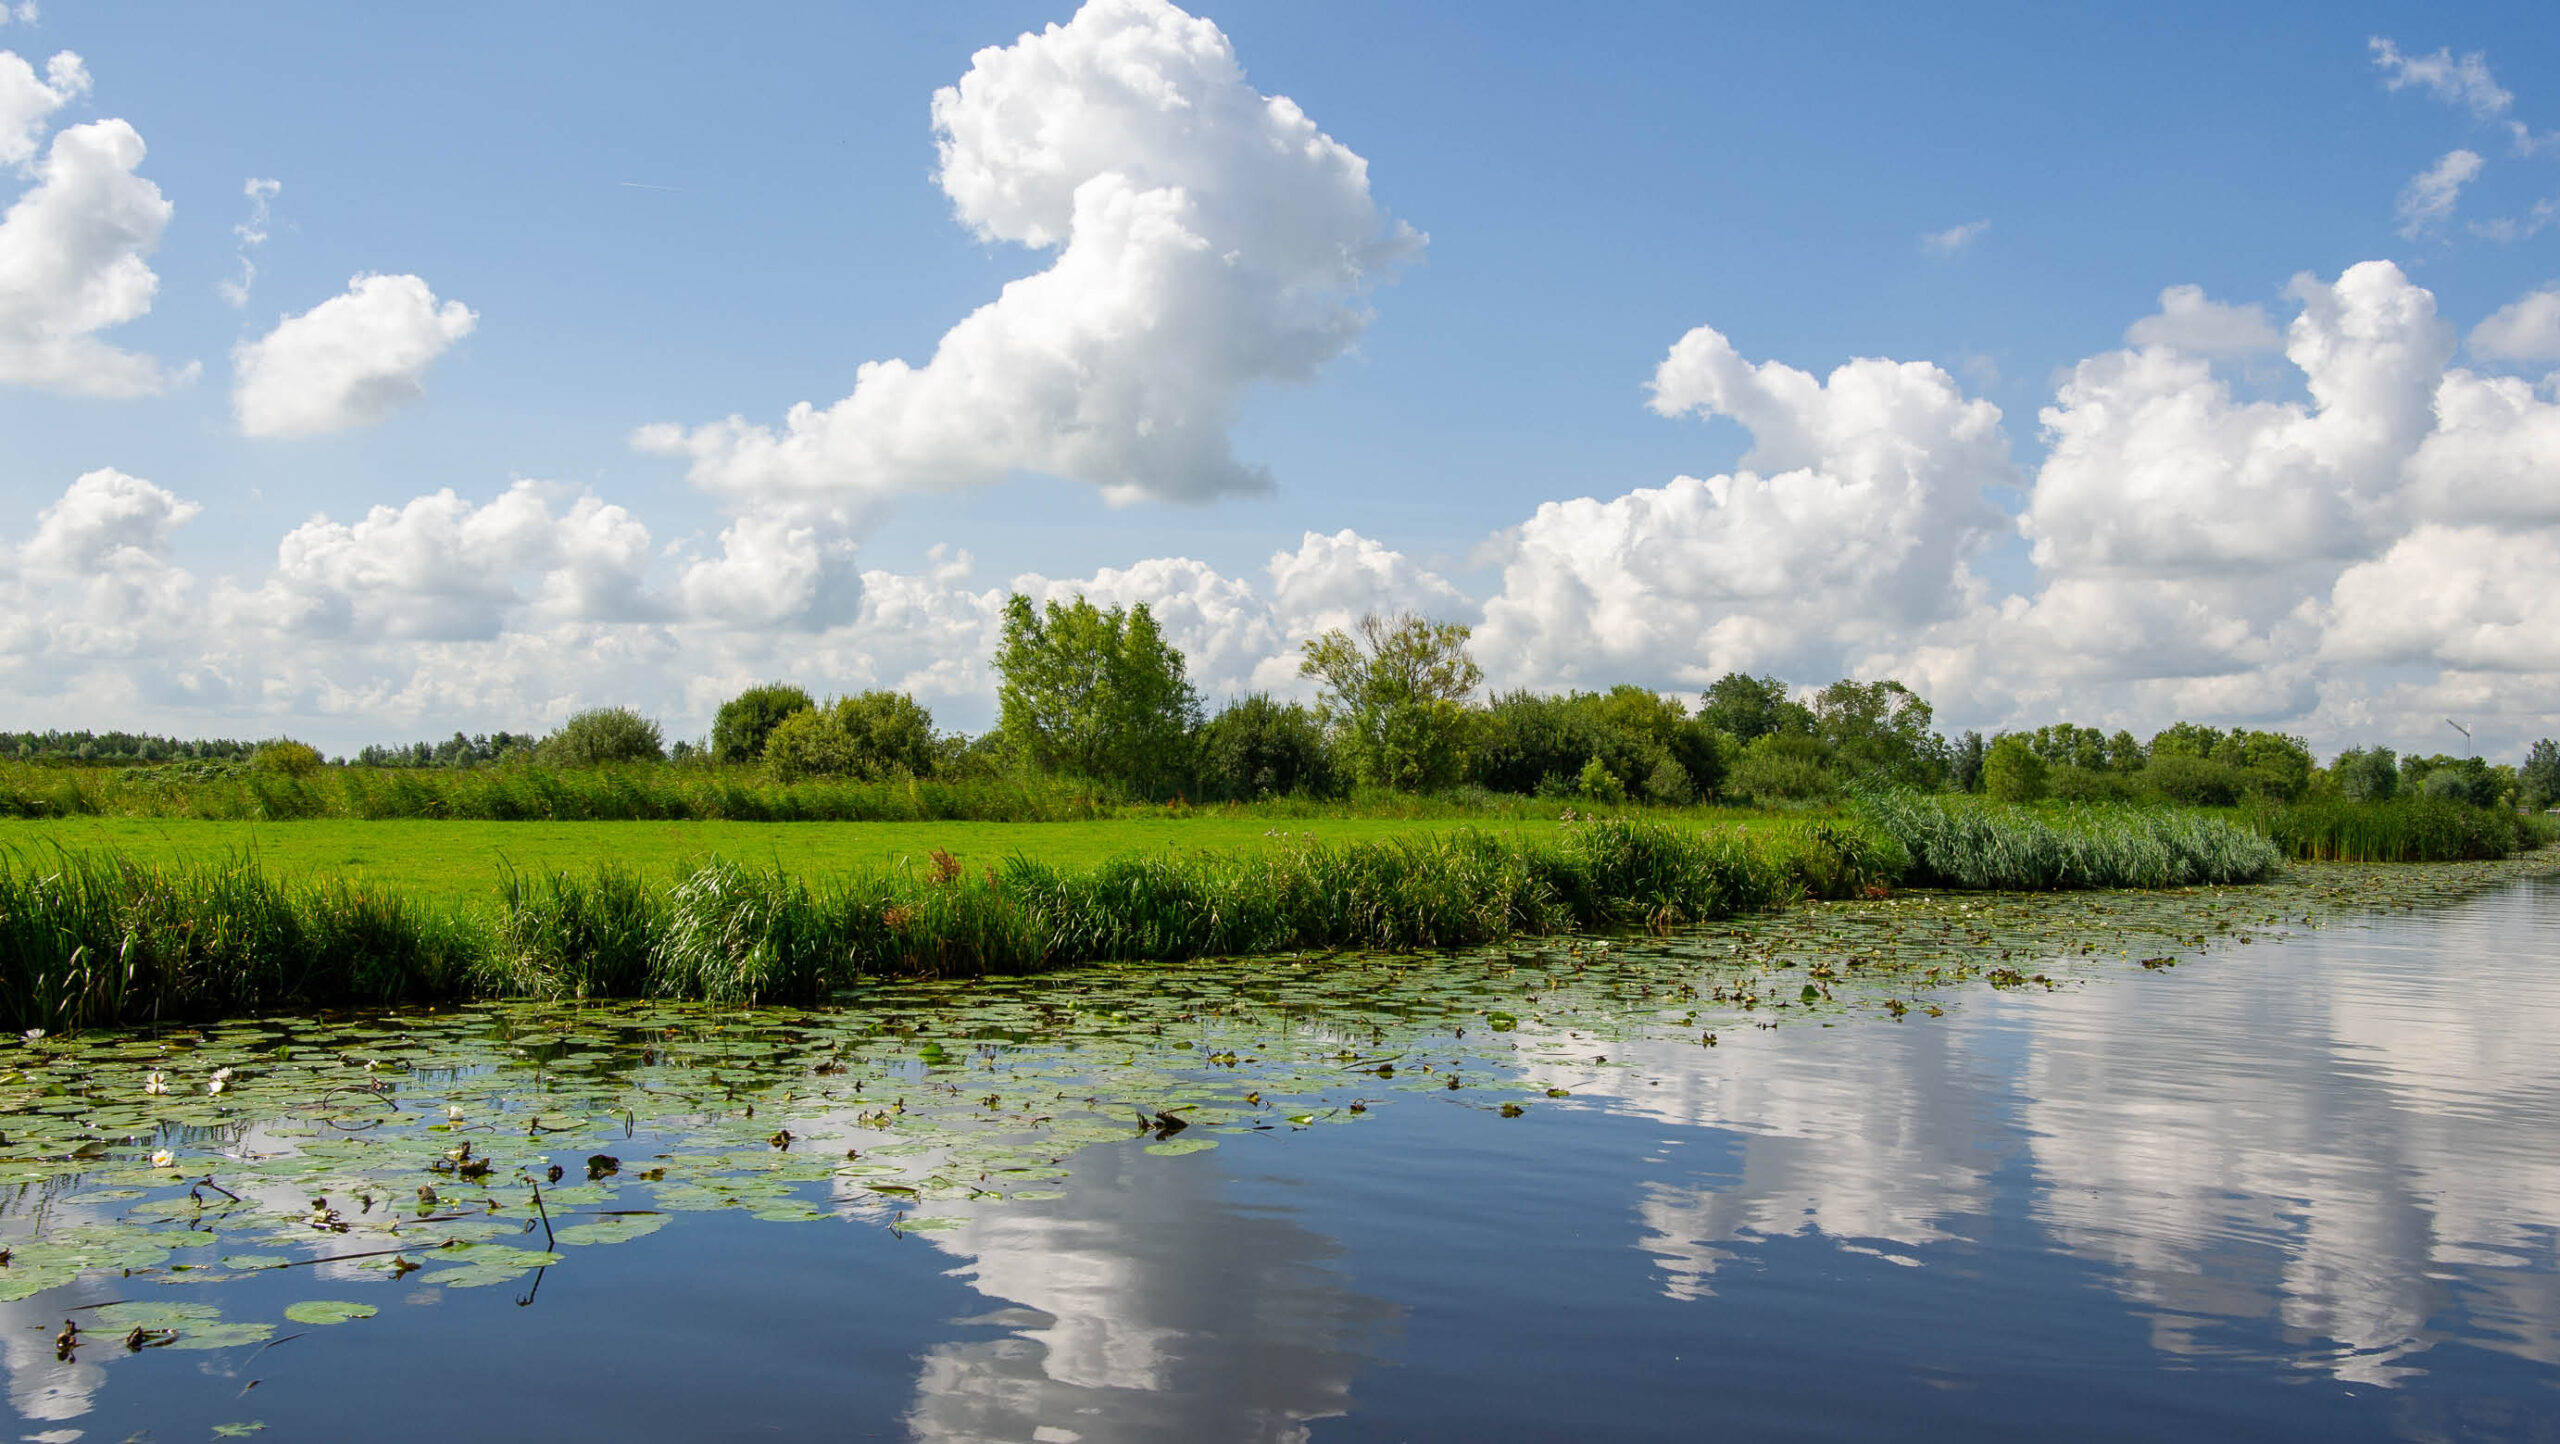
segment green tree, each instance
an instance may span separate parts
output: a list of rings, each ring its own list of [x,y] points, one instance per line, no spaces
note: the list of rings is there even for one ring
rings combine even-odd
[[[2535,741],[2528,750],[2525,761],[2518,773],[2519,804],[2531,811],[2542,811],[2560,802],[2560,743],[2548,738]]]
[[[813,776],[849,776],[868,780],[933,776],[944,748],[934,732],[930,711],[901,692],[874,690],[787,715],[768,737],[764,750],[766,764],[776,777],[786,782]]]
[[[249,761],[255,771],[299,777],[309,775],[321,769],[325,763],[320,753],[309,745],[288,739],[276,739],[259,745]]]
[[[2389,747],[2376,747],[2371,749],[2349,749],[2339,754],[2330,767],[2331,778],[2343,796],[2354,801],[2386,801],[2396,793],[2399,779],[2395,754]]]
[[[814,704],[807,691],[790,684],[774,683],[753,687],[724,703],[717,712],[711,736],[711,751],[716,762],[734,764],[753,762],[763,755],[769,735],[786,717],[812,709]]]
[[[1258,692],[1232,702],[1202,726],[1194,750],[1197,785],[1202,796],[1224,800],[1243,800],[1297,794],[1324,797],[1339,791],[1325,740],[1322,721],[1309,709],[1297,703],[1282,704]]]
[[[1890,679],[1867,683],[1842,679],[1817,692],[1812,708],[1816,734],[1832,747],[1832,766],[1850,779],[1935,790],[1948,769],[1947,744],[1931,730],[1933,708],[1903,684]]]
[[[2033,802],[2047,794],[2049,765],[2035,750],[2026,736],[2013,733],[2000,735],[1992,743],[1985,757],[1983,771],[1985,790],[1993,797],[2006,802]]]
[[[1729,672],[1705,689],[1699,719],[1710,727],[1744,744],[1770,734],[1812,735],[1816,729],[1812,710],[1790,699],[1788,685],[1774,676],[1751,677],[1738,672]]]
[[[1080,594],[1070,606],[1051,601],[1041,608],[1019,593],[1008,599],[1003,637],[998,652],[1000,728],[1011,748],[1041,768],[1098,780],[1118,781],[1148,792],[1165,793],[1182,784],[1188,772],[1187,744],[1201,710],[1181,653],[1166,642],[1147,605],[1099,610]]]
[[[575,714],[536,747],[535,759],[548,766],[585,767],[665,760],[660,727],[627,707],[594,708]]]
[[[1982,736],[1978,731],[1967,729],[1951,750],[1949,786],[1957,792],[1977,793],[1983,790],[1983,772],[1987,748]]]
[[[1458,778],[1469,717],[1465,704],[1482,681],[1482,672],[1465,649],[1472,630],[1463,624],[1431,621],[1409,613],[1390,619],[1373,612],[1364,616],[1351,633],[1336,629],[1305,643],[1301,673],[1319,682],[1323,712],[1360,782],[1404,791],[1446,786]]]

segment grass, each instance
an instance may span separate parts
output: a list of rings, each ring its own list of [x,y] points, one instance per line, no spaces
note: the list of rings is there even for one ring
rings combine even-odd
[[[2552,841],[2549,819],[2524,818],[2511,811],[2473,807],[2443,799],[2412,797],[2377,802],[2313,799],[2255,813],[2250,820],[2290,857],[2306,861],[2405,862],[2493,859]]]
[[[1884,797],[1865,803],[1860,818],[1768,820],[1708,827],[1629,819],[1505,828],[1402,826],[1383,836],[1342,839],[1300,830],[1233,848],[1162,847],[1084,862],[1013,852],[982,861],[939,850],[896,864],[825,869],[715,858],[671,875],[651,876],[628,849],[599,865],[591,841],[579,867],[508,867],[492,908],[340,875],[280,875],[253,858],[155,860],[119,854],[0,852],[0,1026],[64,1029],[140,1019],[474,996],[812,1001],[871,977],[1027,971],[1083,963],[1355,949],[1443,949],[1560,933],[1668,928],[1780,906],[1794,899],[1856,896],[1900,879],[1983,888],[2156,886],[2257,880],[2278,865],[2271,844],[2227,819],[2130,809],[2087,809],[2060,817],[1942,798]]]
[[[2241,823],[2188,810],[2103,804],[2040,809],[2010,806],[1969,798],[1897,793],[1863,799],[1857,810],[1907,856],[1902,876],[1912,883],[1966,889],[2061,890],[2097,888],[2153,888],[2262,881],[2278,870],[2283,855],[2265,836]]]
[[[939,848],[976,870],[1019,856],[1054,866],[1083,868],[1120,855],[1178,850],[1249,851],[1304,837],[1339,845],[1475,826],[1505,835],[1553,832],[1557,826],[1551,811],[1535,822],[1339,817],[1298,820],[1216,814],[1028,824],[982,822],[765,824],[722,822],[472,822],[320,820],[284,823],[81,817],[50,821],[0,820],[0,848],[37,867],[57,852],[108,853],[148,865],[212,865],[252,858],[266,874],[284,880],[338,879],[447,904],[487,902],[504,874],[588,873],[600,860],[649,879],[672,881],[715,857],[807,877],[918,865]]]
[[[1076,868],[1017,856],[984,868],[937,856],[924,866],[811,875],[717,859],[669,883],[610,866],[509,876],[494,915],[335,879],[279,880],[251,862],[154,864],[108,856],[0,857],[0,1026],[62,1030],[126,1021],[470,996],[645,996],[737,1001],[810,1001],[869,977],[1023,971],[1082,963],[1333,949],[1441,948],[1592,929],[1667,928],[1814,896],[1846,896],[1881,884],[1895,858],[1865,832],[1822,824],[1705,829],[1613,820],[1526,834],[1463,828],[1340,843],[1299,836],[1240,851],[1155,851]]]

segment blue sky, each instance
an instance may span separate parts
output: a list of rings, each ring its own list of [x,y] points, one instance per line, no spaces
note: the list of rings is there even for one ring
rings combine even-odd
[[[2047,449],[2037,418],[2071,367],[2116,348],[2173,284],[2289,322],[2291,280],[2388,260],[2455,334],[2560,278],[2560,226],[2500,241],[2478,230],[2560,194],[2560,147],[2519,154],[2560,124],[2560,13],[2546,6],[1944,7],[1459,6],[1246,3],[1206,8],[1254,92],[1284,96],[1361,160],[1378,219],[1428,233],[1420,253],[1362,276],[1366,323],[1303,382],[1250,373],[1232,391],[1231,448],[1275,483],[1266,495],[1110,503],[1107,477],[1012,473],[983,486],[873,485],[830,535],[866,571],[925,575],[935,546],[969,551],[975,591],[1180,557],[1258,591],[1276,647],[1194,662],[1230,689],[1278,678],[1294,615],[1261,578],[1272,554],[1347,528],[1398,557],[1380,600],[1463,596],[1497,636],[1496,674],[1529,685],[1594,684],[1553,659],[1591,651],[1668,690],[1731,664],[1814,682],[1887,664],[1942,679],[1942,712],[1987,725],[2034,712],[2156,724],[2192,710],[2330,736],[2415,734],[2425,712],[2463,701],[2506,737],[2550,731],[2560,660],[2443,645],[2281,641],[2287,608],[2266,600],[2205,606],[2260,637],[2216,660],[2140,660],[2068,676],[1943,659],[1962,606],[2036,597],[2056,579],[2005,519],[1960,544],[1979,598],[1853,634],[1792,621],[1798,641],[1703,640],[1754,600],[1728,591],[1686,598],[1700,639],[1593,644],[1570,615],[1492,625],[1501,595],[1536,590],[1503,540],[1548,502],[1610,498],[1735,469],[1752,443],[1727,402],[1658,415],[1647,388],[1675,341],[1709,325],[1742,357],[1824,376],[1853,357],[1935,364],[1965,396],[1994,404],[2013,471],[1963,482],[2000,514],[2024,510]],[[754,503],[631,441],[647,423],[776,422],[791,403],[846,397],[866,360],[927,357],[954,323],[1057,254],[973,237],[938,182],[931,95],[970,71],[974,53],[1077,15],[1070,3],[871,7],[103,7],[58,0],[0,34],[29,64],[72,50],[91,80],[47,125],[124,119],[150,148],[138,171],[170,202],[149,309],[99,338],[200,373],[151,396],[77,396],[54,384],[0,384],[4,533],[27,544],[74,479],[107,467],[202,509],[154,535],[200,616],[262,586],[287,532],[449,489],[479,507],[529,477],[621,507],[647,528],[653,597]],[[398,631],[243,640],[256,608],[176,651],[49,640],[22,641],[5,676],[21,725],[149,720],[185,731],[293,730],[335,743],[540,721],[584,702],[636,700],[684,730],[743,668],[800,675],[821,688],[913,684],[960,726],[984,722],[984,671],[918,666],[841,587],[832,613],[714,633],[682,605],[529,620],[504,608],[422,661]],[[414,276],[477,319],[415,376],[423,395],[326,435],[242,435],[232,351],[340,293],[358,273]],[[2374,36],[2412,57],[2477,55],[2512,101],[2490,116],[2376,65]],[[2403,188],[2457,149],[2481,158],[2448,215],[2405,234]],[[2309,403],[2302,370],[2270,351],[2215,360],[2236,397]],[[2344,616],[2339,570],[2385,563],[2426,519],[2402,518],[2294,589]],[[2437,521],[2535,537],[2560,485],[2546,456],[2516,505]],[[231,305],[252,176],[278,182],[246,305]],[[2477,375],[2539,377],[2549,359],[2460,356]],[[614,667],[526,661],[537,633],[566,655],[623,657]],[[2161,561],[2150,580],[2215,570],[2218,554]],[[465,645],[518,653],[514,669],[450,655]],[[917,642],[928,661],[961,642],[948,630]],[[1980,222],[1960,247],[1922,238]]]

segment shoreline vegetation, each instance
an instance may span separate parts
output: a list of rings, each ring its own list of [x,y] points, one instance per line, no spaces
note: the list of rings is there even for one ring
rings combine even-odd
[[[938,852],[924,867],[810,877],[718,859],[663,882],[608,865],[505,877],[493,908],[443,907],[339,879],[277,880],[250,861],[154,865],[112,855],[0,855],[0,1024],[60,1031],[118,1023],[470,998],[661,998],[730,1002],[813,1002],[872,978],[1024,972],[1082,964],[1327,951],[1453,948],[1564,934],[1659,931],[1816,900],[1882,895],[1898,884],[2037,889],[2254,883],[2276,873],[2282,859],[2264,835],[2225,818],[2152,809],[2088,807],[2066,815],[1917,795],[1878,799],[1844,815],[1693,828],[1646,820],[1584,819],[1535,836],[1462,828],[1345,844],[1286,838],[1260,849],[1131,855],[1076,869],[1019,857],[978,869]]]

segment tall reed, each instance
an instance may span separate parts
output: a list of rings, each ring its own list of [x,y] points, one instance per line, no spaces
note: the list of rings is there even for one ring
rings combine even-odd
[[[2380,801],[2352,801],[2336,798],[2313,799],[2251,814],[2251,821],[2290,857],[2306,860],[2357,862],[2407,862],[2502,858],[2546,839],[2509,809],[2474,807],[2445,798],[2407,797]]]
[[[2190,811],[2110,805],[2077,806],[2049,813],[1966,798],[1897,793],[1862,799],[1859,812],[1908,853],[1908,882],[1969,889],[2044,890],[2103,888],[2150,888],[2259,881],[2277,871],[2282,857],[2268,839],[2247,826]]]

